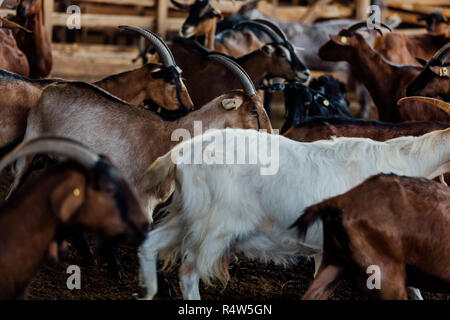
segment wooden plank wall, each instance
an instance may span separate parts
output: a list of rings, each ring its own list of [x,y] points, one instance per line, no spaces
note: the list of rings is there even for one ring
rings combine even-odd
[[[130,24],[155,30],[163,36],[170,31],[179,30],[184,20],[184,14],[173,12],[170,0],[74,0],[74,4],[81,3],[89,6],[88,13],[81,14],[82,27],[96,28],[115,27],[122,24]],[[137,55],[137,48],[115,46],[76,44],[54,44],[54,71],[52,75],[70,79],[93,81],[108,75],[138,67],[138,63],[133,64],[131,60]],[[315,18],[353,18],[364,19],[368,16],[366,10],[370,0],[354,0],[355,6],[345,6],[338,4],[328,4],[322,8]],[[446,6],[443,13],[450,16],[449,0],[383,0],[385,4],[389,6],[388,14],[398,13],[392,9],[401,8],[426,13],[440,6]],[[278,6],[278,0],[260,1],[258,9],[267,15],[286,20],[299,21],[311,8],[299,6]],[[55,0],[44,0],[44,20],[47,31],[51,34],[54,26],[66,26],[68,15],[62,12],[55,12]],[[220,2],[214,1],[214,6],[226,13],[230,14],[237,11],[245,1],[238,0],[234,2],[221,0]],[[417,21],[417,15],[402,13],[401,17],[404,21],[413,22]],[[408,34],[424,33],[424,28],[405,30]],[[0,9],[0,16],[15,14],[14,10]],[[104,13],[105,5],[115,5],[110,7]],[[124,5],[124,11],[118,5]],[[137,8],[141,8],[140,12]]]

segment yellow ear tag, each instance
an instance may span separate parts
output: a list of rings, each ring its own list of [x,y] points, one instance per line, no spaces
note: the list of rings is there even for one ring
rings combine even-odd
[[[347,43],[347,37],[343,36],[340,38],[340,39],[342,43]]]
[[[80,193],[81,193],[79,189],[77,188],[76,187],[73,191],[74,196],[78,197],[79,195],[80,197]]]
[[[330,104],[328,100],[324,100],[323,103],[324,105],[328,107]]]
[[[448,69],[445,67],[444,67],[440,69],[440,75],[441,77],[449,75],[448,74]]]

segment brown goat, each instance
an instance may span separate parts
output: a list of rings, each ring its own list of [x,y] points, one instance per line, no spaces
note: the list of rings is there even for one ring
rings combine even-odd
[[[0,18],[0,44],[1,42],[0,51],[0,68],[12,72],[25,76],[28,76],[30,72],[30,67],[27,58],[18,45],[13,35],[13,31],[11,30],[17,29],[21,30],[18,32],[30,32],[19,25],[18,25],[13,22],[3,18]]]
[[[94,83],[97,86],[125,101],[131,104],[139,106],[156,106],[156,109],[161,108],[168,111],[178,111],[185,113],[193,108],[193,103],[185,86],[181,78],[181,74],[174,75],[181,85],[178,88],[175,79],[168,81],[161,77],[153,77],[154,72],[156,75],[159,71],[164,70],[164,66],[153,64],[147,64],[137,69],[113,75]]]
[[[411,82],[419,75],[423,68],[416,66],[402,66],[391,64],[369,46],[362,35],[356,32],[358,28],[366,26],[366,22],[360,22],[346,29],[341,30],[338,35],[330,35],[331,40],[320,48],[319,54],[322,59],[330,61],[339,61],[344,60],[350,63],[356,75],[365,85],[369,91],[378,109],[378,116],[381,121],[393,122],[397,122],[409,120],[422,121],[439,121],[446,122],[450,121],[450,116],[441,110],[427,104],[419,102],[410,103],[400,110],[397,106],[397,101],[406,95],[406,89]]]
[[[4,154],[21,141],[25,133],[26,127],[26,120],[29,111],[38,101],[44,88],[57,80],[32,80],[4,70],[0,70],[0,88],[2,88],[3,99],[0,103],[0,155]]]
[[[33,32],[25,34],[17,31],[14,36],[20,49],[24,52],[28,60],[30,67],[30,78],[42,78],[48,76],[51,71],[53,62],[51,40],[51,35],[48,35],[44,26],[44,20],[42,6],[44,0],[20,0],[17,8],[15,21]]]
[[[188,16],[185,21],[179,34],[185,38],[194,38],[205,37],[204,46],[210,50],[227,54],[234,57],[239,57],[254,51],[260,48],[266,43],[264,39],[260,39],[250,30],[235,31],[230,30],[226,30],[226,34],[220,35],[218,39],[216,36],[216,28],[218,20],[223,18],[221,13],[210,5],[210,0],[197,1],[191,5],[187,5],[171,0],[171,1],[179,10],[188,12]]]
[[[193,108],[192,102],[173,59],[170,52],[159,38],[150,32],[145,31],[144,36],[155,45],[165,58],[162,65],[155,65],[149,64],[138,69],[111,76],[96,83],[96,85],[125,100],[141,104],[145,102],[162,109],[172,111],[178,111],[184,114]],[[52,83],[64,83],[64,81],[53,79],[32,80],[0,69],[0,87],[4,93],[4,98],[0,104],[0,154],[4,154],[20,141],[25,133],[27,116],[30,109],[36,104],[45,88]]]
[[[450,197],[450,188],[426,179],[381,174],[372,177],[344,194],[329,199],[306,209],[304,213],[294,224],[302,238],[313,223],[320,220],[323,222],[324,236],[323,259],[316,277],[302,299],[327,299],[343,278],[353,279],[362,288],[368,289],[368,267],[377,266],[380,273],[380,287],[372,291],[382,299],[407,299],[406,285],[434,292],[450,293]]]
[[[124,237],[135,245],[139,245],[145,238],[148,227],[148,221],[133,192],[125,180],[107,159],[90,151],[78,143],[67,139],[49,137],[31,140],[21,145],[0,162],[0,170],[19,158],[38,153],[54,153],[66,156],[75,161],[67,161],[47,170],[19,192],[7,200],[0,208],[0,275],[0,299],[25,298],[28,285],[37,271],[44,258],[57,229],[62,226],[82,227],[92,230],[106,238]]]
[[[175,59],[180,62],[180,66],[183,70],[186,81],[187,88],[196,107],[202,105],[224,92],[237,88],[240,81],[221,65],[207,60],[208,55],[212,53],[194,41],[190,40],[178,39],[173,42],[169,46],[174,55]],[[272,38],[273,43],[266,45],[259,49],[248,54],[234,59],[247,73],[250,77],[255,85],[261,85],[264,79],[278,77],[291,81],[306,82],[309,78],[310,74],[308,69],[298,57],[293,46],[289,42],[279,35],[277,31],[260,22],[250,21],[241,24],[244,25],[251,25],[262,30]]]

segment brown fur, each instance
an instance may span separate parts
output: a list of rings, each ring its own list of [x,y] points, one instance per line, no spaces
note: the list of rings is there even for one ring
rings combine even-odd
[[[224,53],[230,55],[234,57],[239,57],[252,52],[259,49],[265,45],[265,41],[258,38],[252,31],[245,31],[238,32],[234,32],[223,39],[225,40],[221,42],[216,41],[214,50],[218,52]]]
[[[386,59],[393,63],[403,65],[421,65],[417,62],[416,57],[428,60],[443,46],[450,41],[450,38],[442,34],[429,34],[410,36],[403,34],[392,32],[394,33],[388,33],[382,36],[378,35],[374,43],[374,49],[378,52]]]
[[[324,288],[340,280],[342,274],[329,277],[330,268],[346,270],[345,276],[359,281],[364,288],[368,275],[364,273],[369,265],[379,265],[381,272],[381,290],[374,290],[381,299],[407,299],[405,285],[438,292],[450,292],[450,232],[450,188],[425,179],[380,174],[371,178],[344,194],[324,201],[307,209],[304,215],[315,216],[320,215],[324,222],[324,256],[317,277],[302,299],[326,299],[331,292]],[[417,271],[413,273],[410,266],[414,266]]]
[[[330,40],[320,48],[319,54],[322,59],[332,61],[339,61],[344,60],[350,63],[355,73],[368,89],[378,109],[378,116],[381,121],[394,122],[398,122],[411,120],[418,121],[439,121],[446,122],[450,121],[450,116],[441,110],[420,102],[413,102],[406,104],[400,109],[397,106],[397,101],[406,95],[406,89],[411,82],[420,74],[422,68],[418,66],[402,66],[394,65],[385,60],[381,55],[370,48],[363,36],[356,32],[349,34],[346,30],[342,30],[338,35],[332,35]],[[346,37],[347,41],[344,45],[340,40],[342,36]]]
[[[384,141],[403,136],[419,136],[432,131],[445,129],[450,127],[450,124],[435,122],[405,122],[394,125],[378,123],[369,121],[364,123],[360,123],[342,120],[342,123],[323,120],[325,121],[311,121],[298,128],[291,128],[283,135],[286,137],[296,141],[305,142],[311,142],[325,139],[329,139],[333,136],[340,137],[354,137],[369,138],[378,141]]]
[[[0,105],[0,147],[4,147],[12,143],[21,139],[24,135],[26,127],[26,121],[29,111],[37,102],[43,90],[50,82],[32,82],[25,79],[16,79],[9,77],[0,77],[0,89],[1,87],[3,96]]]
[[[12,75],[5,75],[0,77],[0,87],[3,93],[3,98],[0,104],[0,148],[3,148],[21,139],[25,133],[27,118],[30,109],[36,104],[45,88],[50,84],[60,80],[43,80],[39,81],[35,80],[31,81],[25,78],[21,79]],[[176,93],[175,86],[167,83],[162,79],[155,79],[151,78],[150,74],[155,68],[147,65],[138,69],[111,76],[100,81],[95,84],[112,94],[126,101],[136,105],[142,105],[145,99],[151,99],[168,110],[180,110],[180,105]],[[185,106],[192,107],[192,102],[186,89],[183,84],[181,91],[182,100]]]
[[[42,8],[43,0],[21,0],[17,8],[17,15],[16,22],[28,29],[32,31],[32,33],[16,32],[15,35],[16,40],[19,47],[25,54],[28,59],[30,67],[30,78],[42,78],[48,76],[51,71],[53,62],[51,40],[51,35],[48,35],[43,24],[43,13]],[[24,16],[19,15],[19,9],[24,7]]]
[[[25,76],[28,76],[30,72],[30,67],[27,58],[24,53],[20,50],[11,30],[10,30],[1,27],[0,32],[0,68]]]
[[[241,87],[239,79],[219,62],[209,61],[205,55],[195,49],[189,47],[185,47],[177,43],[172,43],[169,46],[176,60],[183,71],[183,76],[186,80],[186,85],[195,106],[201,106],[223,93]],[[264,78],[268,75],[275,75],[290,80],[294,80],[297,76],[287,61],[274,52],[270,53],[263,49],[259,49],[249,54],[237,59],[237,63],[246,71],[255,85],[261,84]]]
[[[127,102],[134,105],[143,105],[145,99],[150,99],[158,105],[167,110],[178,110],[181,108],[177,97],[175,84],[168,84],[162,78],[156,79],[152,78],[151,73],[157,69],[152,65],[145,65],[141,68],[111,76],[95,83],[94,84]],[[181,100],[186,107],[193,108],[193,103],[183,82],[180,91]]]
[[[91,229],[106,237],[111,237],[122,234],[128,234],[132,239],[136,231],[131,231],[128,225],[124,223],[113,199],[104,189],[103,183],[108,181],[98,181],[99,186],[94,187],[87,183],[85,173],[67,164],[48,170],[36,180],[26,186],[0,207],[0,267],[2,271],[0,275],[0,299],[7,299],[20,298],[42,262],[60,223]],[[147,226],[146,216],[140,208],[134,195],[127,193],[127,204],[129,208],[129,217],[139,231]],[[81,191],[78,196],[73,193],[76,188]]]

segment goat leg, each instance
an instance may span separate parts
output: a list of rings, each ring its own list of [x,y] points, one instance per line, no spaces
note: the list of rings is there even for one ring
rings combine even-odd
[[[87,239],[85,232],[80,230],[75,230],[70,232],[71,234],[72,243],[76,249],[83,259],[85,264],[88,265],[97,265],[97,260],[95,254],[92,249]]]
[[[101,246],[100,250],[100,254],[103,259],[107,264],[107,270],[109,276],[120,280],[125,276],[124,270],[119,260],[117,255],[117,251],[118,247],[116,241],[105,241]]]
[[[302,300],[326,300],[331,295],[334,290],[338,285],[341,279],[343,274],[343,270],[341,267],[334,265],[328,265],[325,267],[321,267],[315,279],[307,291],[302,298]]]

